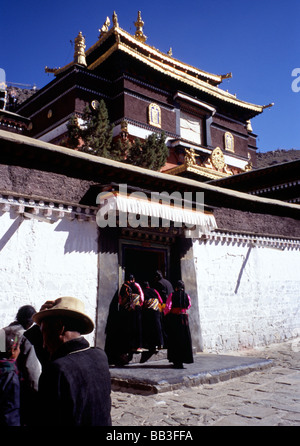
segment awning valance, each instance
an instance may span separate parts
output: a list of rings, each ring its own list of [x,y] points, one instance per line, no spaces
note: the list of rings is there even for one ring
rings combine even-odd
[[[115,222],[113,218],[118,212],[119,222],[118,226],[127,226],[128,224],[134,227],[148,227],[158,227],[161,223],[159,219],[163,219],[163,225],[167,226],[168,222],[172,222],[175,227],[185,227],[187,237],[198,237],[217,228],[217,225],[213,214],[202,210],[194,210],[186,206],[181,207],[154,201],[150,199],[140,198],[137,194],[125,195],[110,192],[106,194],[99,194],[97,202],[100,206],[97,216],[97,222],[100,227],[104,227],[109,226]],[[126,215],[126,219],[120,217],[122,213]],[[147,218],[150,217],[150,225]]]

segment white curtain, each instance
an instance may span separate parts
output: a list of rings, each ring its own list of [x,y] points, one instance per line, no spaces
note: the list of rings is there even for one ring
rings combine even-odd
[[[199,119],[194,118],[189,115],[185,113],[181,112],[180,118],[180,122],[181,136],[182,138],[194,143],[199,144],[201,144],[201,120]]]

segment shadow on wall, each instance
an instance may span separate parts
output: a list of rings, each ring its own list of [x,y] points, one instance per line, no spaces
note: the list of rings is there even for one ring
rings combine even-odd
[[[91,222],[81,222],[77,220],[70,221],[66,220],[63,220],[56,226],[55,231],[58,232],[67,232],[68,234],[67,238],[65,242],[64,251],[65,254],[74,252],[87,253],[98,253],[98,229],[96,225]]]
[[[244,259],[239,273],[235,290],[235,294],[237,294],[241,281],[243,274],[245,268],[249,258],[251,250],[252,250],[252,245],[250,245],[248,249],[247,253]]]
[[[17,217],[12,224],[1,238],[0,241],[0,253],[2,250],[12,237],[18,229],[20,226],[23,220],[21,217]]]

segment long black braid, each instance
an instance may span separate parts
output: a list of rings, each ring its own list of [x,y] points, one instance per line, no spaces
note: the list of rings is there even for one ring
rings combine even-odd
[[[172,299],[172,307],[175,308],[186,308],[189,306],[189,302],[188,297],[185,291],[185,286],[183,281],[179,280],[177,283],[175,291],[173,292]]]

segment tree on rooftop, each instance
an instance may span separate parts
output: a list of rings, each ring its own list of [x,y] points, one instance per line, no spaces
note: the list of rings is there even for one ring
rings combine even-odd
[[[133,164],[142,167],[157,171],[161,169],[164,165],[166,161],[168,156],[169,150],[165,143],[166,137],[164,133],[159,134],[153,133],[142,142],[137,138],[131,147],[130,152],[126,160],[127,163]]]
[[[112,132],[113,128],[109,121],[107,108],[104,101],[100,99],[100,103],[96,103],[94,109],[87,105],[82,116],[83,124],[79,124],[78,119],[75,115],[71,117],[67,126],[68,130],[68,138],[67,145],[72,148],[78,148],[79,150],[96,156],[109,157],[109,153],[112,145]]]
[[[104,157],[108,157],[112,142],[112,130],[113,130],[108,117],[108,112],[104,101],[100,99],[100,102],[96,105],[94,109],[87,106],[84,111],[83,117],[82,117],[85,124],[82,129],[82,138],[84,142],[82,149],[84,151],[91,154]]]
[[[80,125],[76,116],[72,116],[68,124],[68,137],[67,146],[78,149],[87,153],[103,157],[154,170],[158,170],[165,164],[168,154],[168,149],[165,143],[166,138],[164,133],[158,135],[154,133],[150,135],[143,141],[136,139],[132,142],[128,140],[123,141],[120,139],[113,141],[112,131],[113,127],[110,123],[108,116],[108,112],[104,101],[102,99],[94,108],[86,107],[82,117],[83,124]]]

